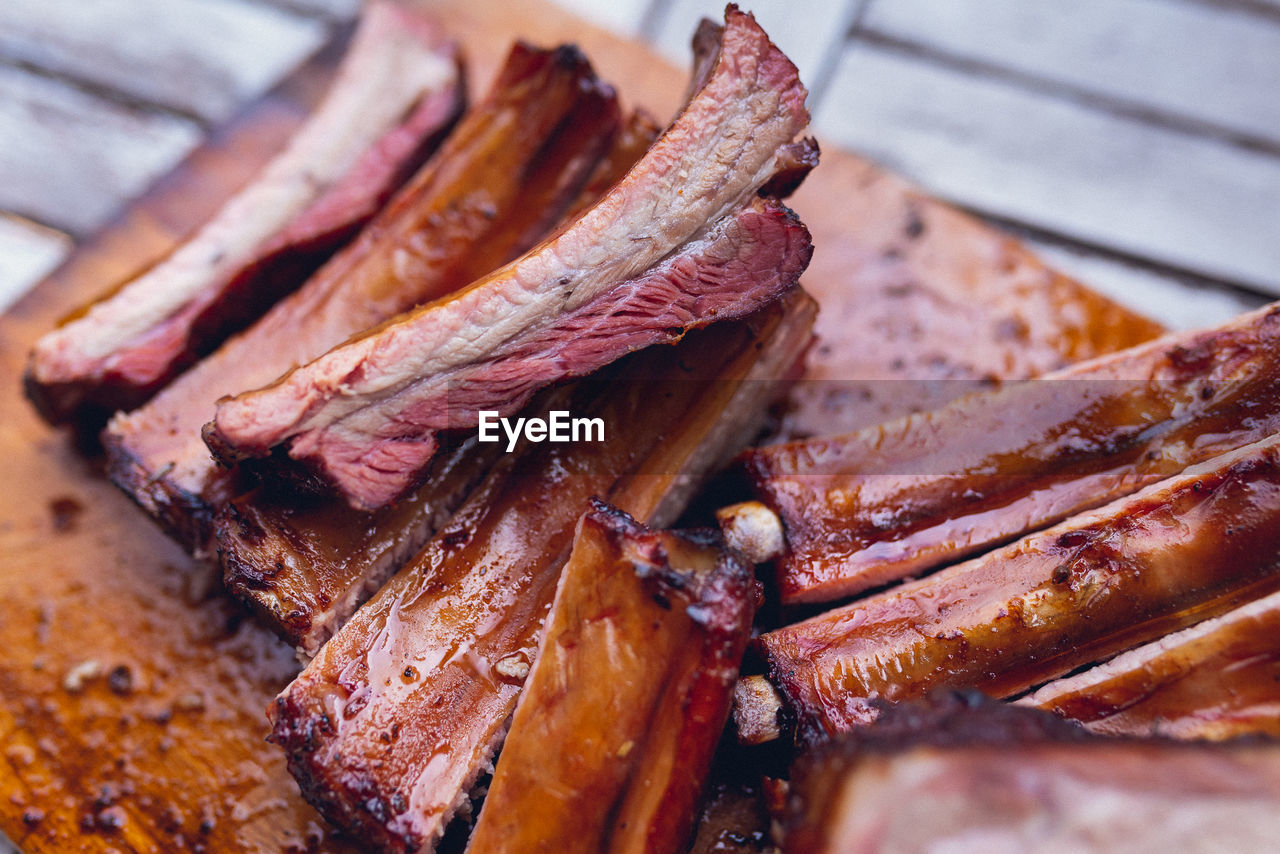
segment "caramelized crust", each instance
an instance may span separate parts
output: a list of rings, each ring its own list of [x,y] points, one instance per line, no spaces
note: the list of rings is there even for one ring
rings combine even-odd
[[[777,564],[779,592],[786,603],[830,601],[945,565],[1129,493],[1201,461],[1280,431],[1280,306],[1270,306],[1211,329],[1179,334],[996,391],[967,396],[945,407],[839,437],[810,440],[748,451],[744,458],[758,494],[784,521],[788,548]]]
[[[473,437],[437,457],[427,482],[404,500],[370,515],[353,510],[344,502],[327,496],[303,495],[287,490],[259,487],[229,501],[216,520],[218,552],[228,590],[249,606],[268,627],[297,648],[301,657],[310,659],[337,628],[439,529],[494,464],[501,451],[497,445],[477,443]]]
[[[814,305],[798,294],[744,323],[721,324],[689,336],[673,350],[662,348],[637,354],[600,387],[585,388],[570,410],[605,418],[605,442],[538,446],[534,452],[506,455],[443,530],[325,645],[272,707],[273,740],[284,748],[305,796],[335,823],[384,851],[413,851],[434,843],[459,808],[499,744],[537,646],[540,628],[570,546],[575,525],[591,496],[601,496],[639,518],[661,525],[675,517],[702,473],[756,430],[777,383],[807,346]]]
[[[807,732],[845,730],[875,718],[873,699],[904,700],[937,688],[973,687],[1005,697],[1226,610],[1280,586],[1280,439],[1278,435],[1193,467],[1136,494],[925,578],[762,635],[757,642],[768,661],[770,678],[796,710]]]
[[[572,553],[561,577],[543,635],[468,849],[473,854],[504,851],[543,852],[678,852],[686,846],[713,753],[727,717],[730,695],[750,630],[757,590],[752,569],[707,537],[648,530],[623,513],[597,500],[579,522]]]
[[[1280,594],[1274,594],[1133,650],[1081,674],[1056,681],[1017,701],[1080,722],[1093,731],[1110,735],[1163,736],[1182,739],[1223,739],[1252,734],[1280,735]]]

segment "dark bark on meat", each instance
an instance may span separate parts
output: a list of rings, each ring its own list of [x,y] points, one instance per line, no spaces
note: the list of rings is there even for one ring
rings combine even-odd
[[[469,491],[492,466],[502,450],[495,444],[479,444],[472,436],[437,455],[423,484],[401,500],[369,515],[352,509],[343,500],[330,496],[299,496],[295,491],[261,488],[236,498],[220,514],[215,526],[226,586],[303,655],[311,658],[340,625],[436,532]],[[648,116],[637,111],[628,120],[578,197],[578,206],[589,207],[637,161],[658,133]]]
[[[473,429],[478,412],[488,409],[507,416],[525,405],[538,390],[554,382],[588,375],[623,355],[657,344],[671,344],[693,328],[746,315],[792,289],[813,252],[807,232],[792,212],[775,202],[758,200],[735,215],[724,219],[695,249],[666,260],[634,280],[623,282],[577,309],[563,314],[552,328],[519,335],[495,351],[460,368],[426,378],[392,397],[369,402],[355,417],[370,429],[318,431],[291,440],[287,459],[278,453],[265,467],[269,473],[301,469],[288,463],[290,458],[311,468],[322,482],[335,485],[355,508],[372,511],[400,498],[418,482],[437,451],[441,431]],[[236,460],[238,452],[229,446],[216,422],[205,432],[206,441],[219,458]],[[261,411],[264,399],[256,399],[248,407]],[[256,471],[264,467],[240,460],[241,465]]]
[[[406,499],[372,514],[364,514],[329,496],[304,496],[287,489],[259,487],[231,500],[218,515],[215,526],[226,588],[254,611],[260,619],[308,659],[389,578],[436,533],[496,461],[500,448],[468,441],[437,456],[429,479]]]
[[[599,383],[582,386],[581,412],[602,416],[611,427],[605,442],[536,446],[536,452],[507,455],[446,527],[330,640],[272,707],[273,739],[287,751],[290,768],[308,799],[335,823],[382,851],[412,851],[433,844],[490,762],[512,713],[578,519],[593,494],[652,524],[666,524],[677,515],[701,474],[758,428],[779,381],[808,342],[813,316],[812,301],[797,295],[751,319],[690,334],[678,347],[637,353]]]

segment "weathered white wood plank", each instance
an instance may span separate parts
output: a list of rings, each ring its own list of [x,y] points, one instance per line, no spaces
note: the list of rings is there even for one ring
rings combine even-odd
[[[862,29],[993,66],[1009,69],[1129,104],[1190,119],[1280,144],[1280,22],[1255,14],[1183,0],[947,0],[875,0],[859,25]]]
[[[1071,101],[1051,98],[984,77],[961,73],[856,41],[843,56],[818,118],[819,137],[860,150],[954,201],[1052,232],[1201,274],[1280,293],[1280,159],[1092,110]]]
[[[35,224],[20,218],[0,213],[0,311],[7,307],[56,266],[71,251],[72,241],[67,235]],[[0,838],[0,854],[3,854],[2,838]]]
[[[797,64],[803,81],[816,93],[826,75],[826,64],[834,62],[861,0],[810,0],[799,4],[791,0],[756,0],[739,4],[745,9],[752,11],[773,40]],[[725,4],[722,0],[675,0],[662,8],[663,14],[655,34],[655,46],[674,61],[688,64],[690,57],[689,43],[698,22],[703,16],[722,21]]]
[[[352,19],[358,14],[363,0],[249,0],[249,2],[263,2],[286,10],[321,16],[332,20],[343,21]]]
[[[1036,253],[1053,266],[1122,304],[1139,311],[1173,329],[1191,329],[1219,323],[1264,304],[1267,298],[1237,291],[1191,283],[1141,267],[1088,252],[1083,249],[1066,245],[1050,244],[1032,239],[1027,241]]]
[[[12,210],[78,235],[95,228],[125,201],[140,193],[151,181],[175,165],[201,138],[200,128],[193,122],[170,116],[129,109],[19,69],[0,67],[0,210]]]
[[[635,37],[639,35],[644,17],[655,0],[611,0],[605,3],[598,0],[555,0],[556,4],[578,15],[582,18],[626,37]]]
[[[227,117],[238,105],[265,90],[319,46],[326,35],[325,23],[300,16],[267,5],[226,0],[5,0],[0,3],[0,56],[59,74],[63,74],[215,122]]]

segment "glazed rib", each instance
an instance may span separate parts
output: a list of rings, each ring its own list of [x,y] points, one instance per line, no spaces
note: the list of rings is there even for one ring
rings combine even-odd
[[[525,401],[529,391],[564,377],[583,375],[632,350],[699,324],[741,315],[794,284],[810,257],[807,231],[775,202],[752,206],[757,191],[794,158],[783,155],[808,120],[804,91],[793,66],[749,16],[729,8],[717,60],[707,82],[645,156],[598,204],[536,249],[449,299],[426,306],[349,342],[268,387],[221,402],[205,436],[216,455],[229,462],[269,455],[277,446],[359,507],[370,510],[397,498],[413,485],[437,447],[438,431],[474,427],[481,407],[508,414]]]
[[[476,443],[473,438],[437,455],[429,479],[404,500],[370,515],[351,509],[346,503],[327,496],[300,495],[293,491],[260,487],[230,500],[216,518],[217,548],[227,589],[251,608],[262,622],[298,649],[299,655],[308,660],[350,615],[430,539],[495,463],[502,450],[497,445]]]
[[[713,752],[724,727],[732,688],[750,631],[757,587],[752,568],[722,549],[712,537],[649,530],[621,512],[597,500],[579,522],[571,555],[560,579],[555,599],[468,849],[471,854],[519,850],[527,852],[674,852],[686,850]]]
[[[209,551],[213,515],[239,488],[214,462],[199,435],[220,397],[267,383],[348,338],[404,310],[447,294],[511,259],[537,241],[575,201],[618,131],[620,119],[616,98],[575,48],[544,51],[516,44],[486,99],[465,117],[447,143],[364,232],[360,238],[246,332],[230,340],[142,408],[113,418],[104,434],[112,479],[191,551]]]
[[[25,378],[28,395],[48,421],[67,421],[91,408],[108,412],[136,407],[227,337],[252,322],[281,297],[295,288],[362,228],[440,143],[464,108],[463,80],[455,46],[445,43],[433,24],[395,3],[371,2],[327,97],[286,148],[204,226],[162,261],[43,337],[34,347]]]
[[[598,384],[582,383],[581,412],[604,417],[608,427],[604,443],[537,446],[536,452],[507,455],[440,533],[337,633],[272,707],[273,739],[287,751],[290,768],[308,799],[331,820],[382,851],[415,851],[432,846],[489,764],[513,710],[579,516],[594,494],[655,525],[673,520],[708,467],[747,441],[787,372],[808,344],[815,306],[805,295],[798,294],[746,321],[719,325],[691,334],[674,349],[654,348],[629,358]]]
[[[788,547],[777,565],[780,596],[788,603],[831,601],[944,565],[1129,493],[1199,462],[1280,431],[1280,306],[1270,306],[1211,329],[1175,335],[997,391],[971,395],[934,412],[918,414],[852,434],[751,450],[744,457],[759,497],[783,518]]]
[[[370,515],[354,510],[339,498],[260,488],[232,499],[219,513],[214,525],[226,587],[254,610],[272,629],[298,648],[300,655],[309,659],[343,622],[433,535],[502,452],[498,445],[478,443],[473,436],[438,454],[424,483],[403,499]],[[644,113],[633,113],[579,196],[579,205],[589,206],[641,156],[658,132]]]
[[[805,733],[847,730],[874,717],[873,700],[917,698],[932,689],[975,687],[997,696],[1008,696],[1226,610],[1280,587],[1280,435],[1190,468],[1128,497],[931,576],[762,635],[758,640],[771,680],[798,715]]]
[[[1134,649],[1088,671],[1050,683],[1017,703],[1040,708],[1082,723],[1092,731],[1110,735],[1162,736],[1183,739],[1222,739],[1255,734],[1280,736],[1280,594],[1273,594],[1215,618]]]
[[[1280,825],[1280,745],[1268,741],[1218,745],[1082,737],[1024,709],[952,702],[952,709],[907,709],[910,718],[879,734],[880,724],[866,728],[856,739],[832,742],[795,763],[786,820],[784,850],[796,854],[877,851],[985,851],[1090,852],[1244,851],[1270,848]]]

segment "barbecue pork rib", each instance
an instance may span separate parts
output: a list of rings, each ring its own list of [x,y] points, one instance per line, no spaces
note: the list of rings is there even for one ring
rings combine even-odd
[[[1182,739],[1224,739],[1257,733],[1280,737],[1280,592],[1130,651],[1085,672],[1053,682],[1017,702],[1078,721],[1092,731],[1109,735],[1161,736]]]
[[[441,150],[352,244],[244,333],[231,339],[143,407],[112,419],[103,435],[112,479],[192,552],[209,552],[214,513],[240,489],[232,475],[214,462],[200,436],[201,426],[213,415],[218,398],[267,383],[352,336],[404,310],[447,294],[515,257],[541,238],[578,199],[618,132],[621,119],[615,93],[599,80],[576,48],[541,50],[517,43],[484,101],[465,116]]]
[[[1280,305],[1274,304],[1211,329],[1178,334],[996,391],[970,395],[933,412],[917,414],[852,434],[754,449],[743,455],[759,498],[783,518],[787,547],[777,564],[779,593],[785,603],[830,601],[945,565],[1129,493],[1189,466],[1280,431]]]
[[[815,307],[806,295],[798,293],[748,319],[694,332],[673,349],[656,348],[631,356],[598,383],[582,383],[581,412],[606,419],[606,440],[600,443],[548,444],[506,456],[442,531],[339,630],[271,707],[272,740],[283,747],[304,794],[328,819],[379,850],[403,852],[431,848],[489,765],[513,711],[578,520],[594,495],[653,525],[674,520],[704,472],[747,442],[809,343]]]
[[[216,521],[218,551],[225,586],[266,625],[295,647],[305,661],[384,583],[436,533],[502,454],[496,444],[479,444],[472,439],[441,452],[433,462],[430,478],[407,498],[370,515],[353,509],[344,502],[327,496],[300,495],[292,491],[260,487],[233,499],[220,511]]]
[[[472,486],[489,470],[502,450],[498,444],[479,443],[473,435],[436,455],[424,483],[401,500],[370,514],[355,510],[339,498],[261,487],[234,498],[218,513],[214,526],[226,587],[254,610],[265,623],[297,648],[302,657],[309,659],[343,622],[436,532]],[[640,158],[658,132],[645,113],[633,112],[579,197],[579,206],[588,207]]]
[[[465,98],[460,60],[454,46],[444,41],[433,24],[396,3],[370,3],[328,95],[287,147],[193,236],[164,259],[101,300],[86,307],[35,344],[25,376],[28,395],[45,418],[56,424],[89,412],[135,408],[231,334],[247,326],[282,296],[298,286],[340,247],[350,241],[439,144],[462,111]]]
[[[873,851],[1100,852],[1249,851],[1270,849],[1280,828],[1280,744],[1264,740],[1215,745],[1090,737],[1042,713],[973,699],[944,699],[922,709],[915,702],[888,721],[821,747],[794,763],[782,849],[789,854],[834,854]]]
[[[758,592],[752,566],[725,550],[713,534],[653,531],[598,499],[581,519],[538,648],[468,848],[469,854],[505,851],[662,854],[686,851],[713,753],[727,720],[732,690],[750,632]]]
[[[997,696],[1012,696],[1083,665],[1100,660],[1225,611],[1280,587],[1280,436],[1274,436],[1196,466],[1123,499],[927,577],[759,636],[757,643],[767,661],[769,678],[797,715],[803,736],[849,729],[874,718],[876,698],[896,701],[920,696],[935,688],[976,688]]]
[[[635,349],[678,337],[688,328],[748,313],[793,286],[812,254],[807,231],[785,207],[755,197],[779,172],[790,176],[797,163],[796,135],[806,126],[805,92],[792,65],[751,18],[731,5],[708,79],[640,162],[592,208],[533,251],[453,296],[410,312],[335,349],[270,386],[222,401],[204,435],[216,455],[229,463],[273,454],[272,466],[294,460],[359,508],[374,509],[395,499],[415,484],[436,449],[439,431],[474,427],[481,408],[511,414],[538,388],[565,377],[584,375]]]
[[[715,320],[739,317],[777,298],[795,285],[811,253],[807,230],[790,211],[775,201],[756,199],[737,213],[719,221],[705,240],[560,317],[550,327],[515,338],[464,366],[412,382],[413,389],[364,405],[342,421],[349,429],[310,432],[290,443],[290,455],[302,459],[312,449],[325,460],[323,480],[337,485],[353,507],[372,512],[399,498],[420,481],[438,447],[438,432],[473,428],[479,411],[490,410],[506,415],[525,405],[539,389],[562,379],[587,375],[630,352],[678,340],[688,330]],[[364,357],[371,354],[385,369],[398,371],[412,359],[417,342],[394,322],[372,335],[382,341],[359,357],[362,364],[338,369],[346,378],[332,388],[336,389],[366,372]],[[273,390],[286,387],[288,381],[252,397],[252,411],[274,411]],[[228,453],[216,426],[205,437],[218,456],[234,464],[237,455]],[[482,336],[489,334],[490,325],[468,319]],[[419,428],[430,431],[416,439],[411,433]],[[312,364],[333,363],[330,355]],[[221,402],[219,412],[227,412],[228,401]]]

